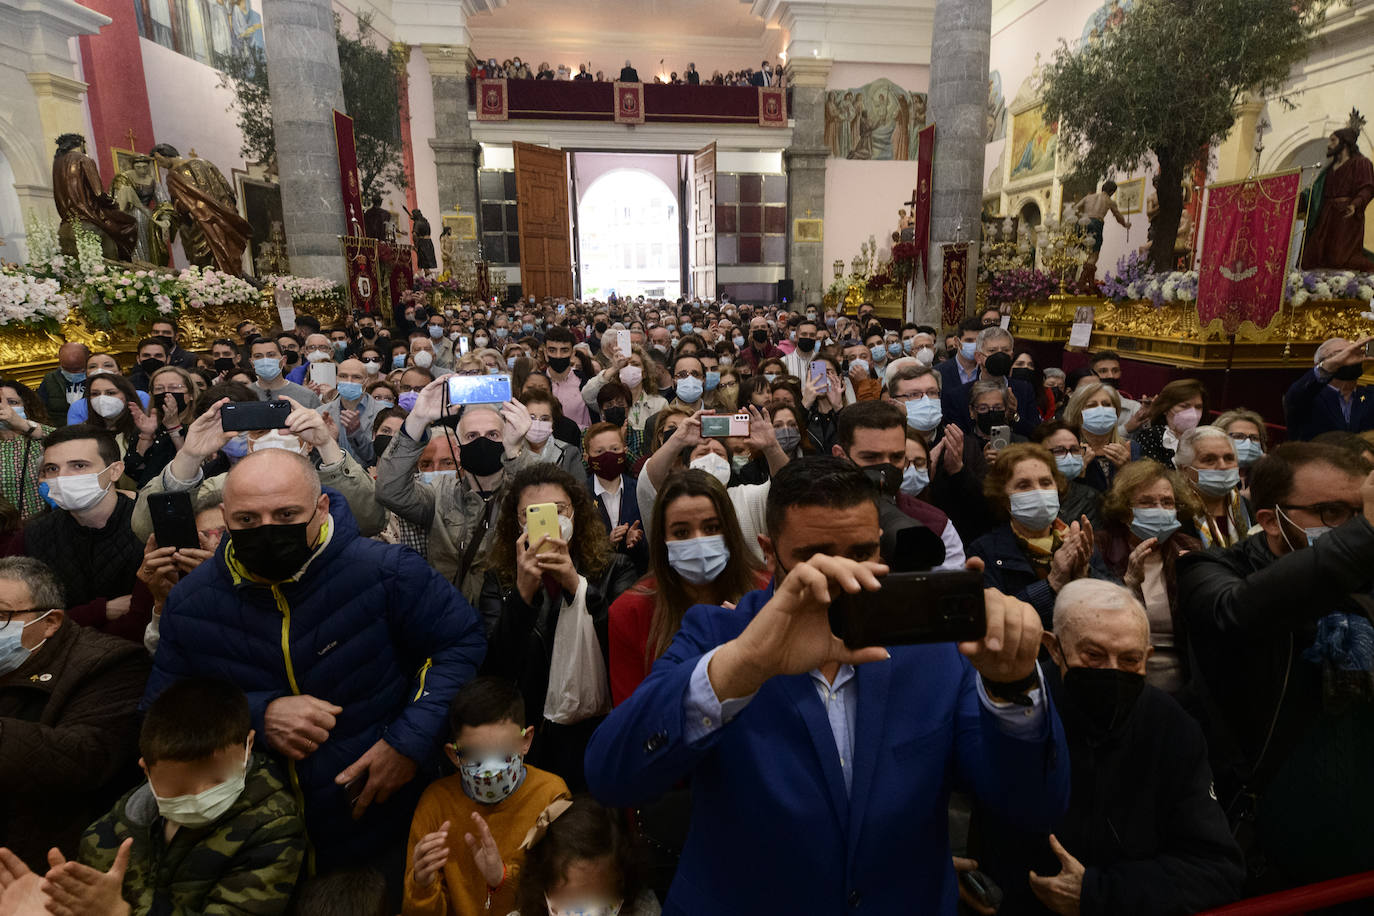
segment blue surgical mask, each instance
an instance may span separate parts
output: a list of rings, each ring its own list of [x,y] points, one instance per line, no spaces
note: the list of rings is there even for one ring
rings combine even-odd
[[[907,424],[920,432],[927,433],[935,429],[942,420],[942,407],[940,399],[935,397],[926,396],[922,398],[906,401]]]
[[[494,333],[498,339],[503,339],[508,336],[508,332],[507,328],[503,327],[496,327]]]
[[[60,369],[62,376],[66,379],[68,383],[73,384],[85,381],[88,375],[83,371],[77,372],[69,372],[64,369]]]
[[[764,377],[770,384],[776,380],[779,374],[775,373],[764,373]]]
[[[1093,435],[1105,435],[1109,433],[1116,427],[1118,420],[1117,410],[1109,406],[1094,406],[1083,410],[1081,416],[1082,428]]]
[[[694,326],[691,322],[683,322],[680,327],[680,331],[684,334],[689,334],[693,332]]]
[[[736,334],[732,339],[734,346],[738,349],[742,349],[745,344],[745,337]]]
[[[899,342],[895,342],[887,344],[887,352],[890,357],[898,357],[902,355],[903,351],[903,345]]]
[[[928,468],[917,468],[913,465],[905,468],[900,488],[901,492],[913,497],[917,496],[927,488],[930,481]]]
[[[1204,493],[1214,497],[1224,496],[1233,490],[1239,483],[1240,476],[1238,468],[1230,468],[1226,469],[1198,469],[1198,486]]]
[[[346,401],[358,401],[363,396],[363,387],[361,383],[349,381],[340,381],[337,385],[337,390],[340,397]]]
[[[454,478],[458,474],[455,469],[419,472],[418,479],[422,482],[432,486],[436,485],[439,480],[447,478]]]
[[[966,361],[970,362],[974,361],[976,352],[976,341],[970,342],[961,342],[960,347],[960,354]]]
[[[853,359],[850,364],[851,370],[856,367],[860,368],[863,373],[867,373],[869,370],[869,364],[866,360],[860,359]]]
[[[398,353],[393,356],[392,363],[393,369],[402,369],[405,365],[406,355],[402,353]]]
[[[704,388],[702,380],[690,376],[677,381],[676,390],[678,399],[686,403],[694,403],[700,400],[703,394]]]
[[[1085,463],[1083,457],[1067,454],[1061,457],[1056,457],[1056,464],[1059,470],[1064,476],[1070,480],[1074,480],[1082,473]]]
[[[706,392],[714,390],[718,387],[720,380],[720,375],[719,371],[711,370],[706,371],[705,388]]]
[[[48,610],[33,621],[17,625],[13,622],[0,631],[0,677],[19,668],[30,656],[33,650],[22,645],[22,635],[25,628],[32,623],[36,623],[52,612]]]
[[[24,407],[21,405],[11,405],[11,409],[17,418],[22,419],[27,419]],[[4,421],[0,421],[0,428],[6,428],[10,425]]]
[[[535,329],[534,325],[529,323],[522,324],[522,329],[523,333],[528,334],[532,334]]]
[[[511,356],[506,359],[508,367],[512,370],[514,369],[518,356]]]
[[[1239,465],[1244,468],[1248,468],[1257,462],[1264,454],[1261,444],[1249,439],[1235,440],[1235,449]]]
[[[277,379],[281,374],[281,367],[278,359],[268,358],[259,358],[252,361],[255,373],[260,380],[267,381],[271,381]]]
[[[1034,490],[1015,492],[1010,495],[1010,514],[1013,519],[1029,530],[1039,531],[1050,527],[1060,511],[1058,492],[1052,489],[1036,489]]]
[[[1129,525],[1131,531],[1143,541],[1155,537],[1161,544],[1182,527],[1177,519],[1176,509],[1154,508],[1132,508],[1132,521]]]
[[[226,456],[235,461],[246,456],[247,452],[247,433],[241,433],[232,439],[221,448]]]
[[[731,557],[722,535],[710,535],[695,538],[667,541],[668,561],[670,566],[689,583],[701,585],[713,582],[725,569]]]
[[[1318,540],[1329,532],[1331,528],[1327,526],[1319,526],[1308,528],[1302,528],[1309,548]],[[1298,527],[1296,523],[1282,511],[1282,507],[1276,510],[1282,520]],[[1288,537],[1286,529],[1281,526],[1281,532],[1285,542],[1290,549],[1294,549]]]
[[[429,336],[433,339],[437,339],[443,336],[444,330],[442,326],[438,325],[429,325],[428,330]]]
[[[390,409],[394,407],[395,403],[388,399],[377,398],[373,400],[380,409]]]
[[[887,349],[884,345],[880,344],[870,348],[874,362],[882,362],[886,360],[887,356]]]

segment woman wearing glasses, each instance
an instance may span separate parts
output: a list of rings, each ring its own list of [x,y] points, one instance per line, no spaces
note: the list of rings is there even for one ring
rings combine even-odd
[[[1058,469],[1068,481],[1068,488],[1061,498],[1060,518],[1069,524],[1086,516],[1095,527],[1099,525],[1102,493],[1084,481],[1086,470],[1086,449],[1081,440],[1078,430],[1061,420],[1050,420],[1037,427],[1031,440],[1042,444],[1054,458]]]

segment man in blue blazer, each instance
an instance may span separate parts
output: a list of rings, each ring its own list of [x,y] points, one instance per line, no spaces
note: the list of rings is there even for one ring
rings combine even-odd
[[[1290,440],[1311,440],[1322,433],[1335,430],[1355,433],[1374,428],[1374,389],[1357,384],[1366,361],[1365,348],[1371,337],[1352,342],[1341,338],[1332,338],[1319,345],[1314,358],[1314,367],[1290,387],[1284,398],[1284,407]]]
[[[1034,389],[1026,382],[1010,378],[1015,343],[1013,335],[998,325],[980,330],[974,342],[974,360],[977,366],[970,375],[959,361],[961,357],[945,361],[937,366],[942,375],[942,389],[941,400],[945,422],[958,424],[964,432],[972,433],[974,428],[969,409],[969,395],[973,383],[986,376],[1001,377],[1010,387],[1017,400],[1017,418],[1010,424],[1015,432],[1029,437],[1041,421]],[[961,325],[961,332],[968,334]]]
[[[1069,795],[1068,756],[1061,725],[1040,682],[1036,659],[1042,630],[1034,609],[989,589],[985,594],[989,628],[980,642],[847,650],[829,629],[828,610],[832,594],[877,590],[887,568],[876,563],[880,537],[876,492],[862,471],[840,458],[818,457],[794,460],[773,477],[760,543],[775,575],[773,587],[745,595],[735,610],[701,605],[689,610],[673,643],[635,693],[605,720],[587,747],[586,770],[590,788],[605,804],[639,805],[691,777],[693,810],[690,830],[664,914],[832,914],[840,912],[954,914],[959,893],[947,838],[947,798],[954,787],[969,790],[1019,828],[1047,834],[1066,809]]]

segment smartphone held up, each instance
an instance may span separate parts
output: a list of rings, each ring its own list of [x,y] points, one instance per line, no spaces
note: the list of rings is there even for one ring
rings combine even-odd
[[[831,631],[851,649],[881,646],[973,641],[983,638],[986,628],[983,575],[977,570],[934,570],[917,572],[893,572],[881,578],[879,591],[862,591],[856,594],[843,593],[831,603],[829,614]]]

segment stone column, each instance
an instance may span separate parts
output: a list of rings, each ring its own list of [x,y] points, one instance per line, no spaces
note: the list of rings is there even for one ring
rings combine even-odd
[[[792,107],[793,131],[791,143],[784,155],[788,173],[788,215],[789,223],[787,265],[787,275],[794,283],[793,310],[801,310],[808,304],[819,304],[826,287],[823,260],[823,245],[819,242],[799,242],[791,230],[792,221],[801,218],[823,219],[825,211],[825,185],[826,161],[830,153],[824,142],[825,92],[826,82],[833,60],[799,56],[788,64],[789,84],[792,88]]]
[[[967,287],[971,304],[975,295],[977,258],[986,138],[986,112],[991,23],[991,0],[937,0],[934,16],[927,119],[936,125],[933,161],[933,189],[928,299],[917,306],[917,322],[940,325],[942,243],[972,240]]]
[[[429,215],[437,254],[443,216],[458,213],[473,215],[480,222],[477,177],[479,146],[473,139],[468,112],[468,75],[477,61],[467,46],[422,44],[421,48],[429,67],[432,85],[435,120],[435,136],[429,141],[434,154],[441,214]],[[481,258],[479,240],[456,239],[455,248],[458,258],[469,262]],[[444,264],[442,268],[452,271],[455,265]]]
[[[333,110],[345,111],[332,9],[329,0],[274,0],[265,9],[264,26],[274,134],[285,230],[292,273],[303,276],[319,276],[342,282],[347,278],[338,238],[345,233],[345,219],[334,135]]]

